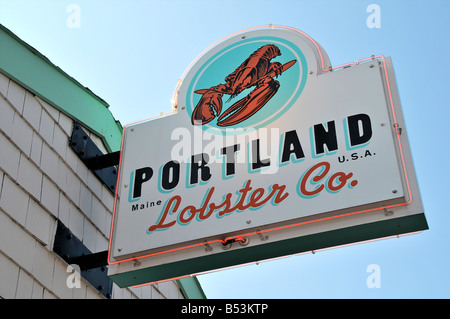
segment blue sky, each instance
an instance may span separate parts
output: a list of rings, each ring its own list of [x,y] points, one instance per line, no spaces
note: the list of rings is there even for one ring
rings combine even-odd
[[[110,111],[123,125],[171,110],[172,95],[178,80],[191,62],[209,45],[230,34],[246,28],[270,23],[294,27],[306,33],[322,45],[334,66],[381,54],[392,58],[423,203],[430,230],[416,235],[339,248],[241,267],[200,276],[199,280],[209,298],[450,298],[450,231],[450,210],[446,202],[450,171],[448,167],[450,153],[447,140],[450,116],[449,81],[446,68],[450,50],[449,22],[450,0],[383,1],[379,0],[254,1],[214,0],[187,1],[49,0],[0,0],[0,22],[110,104]],[[380,267],[381,288],[368,288],[366,281],[369,275],[366,268],[374,263]],[[371,3],[380,6],[381,28],[369,28],[366,21],[370,13],[366,9]],[[70,4],[76,4],[80,10],[80,27],[70,28],[66,22],[70,14],[67,10]]]

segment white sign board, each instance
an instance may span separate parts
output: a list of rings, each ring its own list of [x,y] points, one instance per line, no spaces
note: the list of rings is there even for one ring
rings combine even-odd
[[[227,253],[233,242],[239,242],[237,249],[248,249],[255,245],[251,238],[260,238],[257,244],[287,231],[280,239],[302,236],[301,226],[316,221],[323,223],[339,221],[344,226],[354,226],[353,216],[405,206],[412,203],[412,180],[400,134],[398,108],[394,103],[392,82],[383,56],[334,70],[325,68],[328,60],[323,50],[310,38],[299,31],[283,28],[252,31],[227,39],[211,49],[196,62],[186,75],[178,92],[177,114],[125,126],[110,249],[110,265],[146,260],[150,267],[191,258],[190,252],[199,247],[206,247],[206,255],[215,245],[226,249],[212,252],[210,256]],[[111,275],[122,272],[112,267]],[[420,199],[415,198],[418,209],[421,210]],[[187,275],[182,270],[176,275]]]

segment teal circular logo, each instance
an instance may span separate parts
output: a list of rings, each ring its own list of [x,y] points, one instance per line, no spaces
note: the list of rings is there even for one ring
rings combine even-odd
[[[209,132],[220,134],[224,133],[239,134],[243,130],[235,130],[252,128],[257,129],[266,126],[283,115],[295,102],[303,91],[307,80],[308,68],[304,54],[294,43],[282,38],[270,36],[263,36],[254,38],[245,39],[227,46],[210,56],[206,60],[195,72],[188,86],[186,98],[186,109],[193,125],[200,126]]]

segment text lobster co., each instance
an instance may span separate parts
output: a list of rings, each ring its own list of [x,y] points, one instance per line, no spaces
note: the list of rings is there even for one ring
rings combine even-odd
[[[200,222],[209,218],[214,215],[218,218],[231,215],[235,212],[242,212],[248,209],[256,209],[270,202],[273,206],[277,206],[290,196],[286,185],[279,184],[275,183],[267,189],[252,187],[250,179],[245,182],[243,187],[235,192],[230,192],[223,197],[223,201],[216,203],[211,200],[215,191],[215,187],[211,187],[207,192],[201,206],[187,205],[183,207],[181,196],[176,195],[170,198],[165,204],[156,224],[150,226],[147,232],[150,233],[154,231],[168,229],[176,224],[185,225],[189,224],[195,218]],[[324,190],[332,193],[336,193],[346,186],[353,189],[358,183],[357,179],[353,179],[353,173],[338,172],[331,174],[330,169],[330,163],[326,162],[320,162],[307,170],[300,178],[297,191],[298,195],[305,198],[315,197]],[[308,189],[306,185],[315,185],[315,189]],[[236,198],[234,194],[238,194]]]

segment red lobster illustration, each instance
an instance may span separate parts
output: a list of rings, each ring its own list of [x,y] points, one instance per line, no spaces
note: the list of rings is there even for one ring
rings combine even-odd
[[[219,84],[208,89],[201,89],[194,92],[203,95],[194,110],[191,119],[193,125],[203,125],[209,122],[218,116],[217,125],[223,127],[237,124],[251,117],[265,105],[275,94],[280,86],[279,82],[273,79],[296,63],[296,59],[283,64],[276,62],[269,62],[274,58],[282,54],[278,47],[272,44],[268,44],[261,47],[251,54],[235,71],[228,75],[225,79],[226,84]],[[257,86],[247,96],[236,102],[231,106],[222,114],[222,96],[225,94],[230,95],[229,101],[243,91],[253,86]]]

